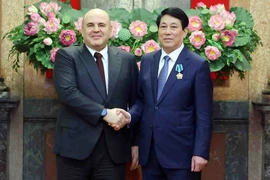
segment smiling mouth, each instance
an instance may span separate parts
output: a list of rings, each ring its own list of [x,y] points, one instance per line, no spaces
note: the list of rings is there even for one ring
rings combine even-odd
[[[102,37],[103,36],[92,36],[93,39],[98,39]]]

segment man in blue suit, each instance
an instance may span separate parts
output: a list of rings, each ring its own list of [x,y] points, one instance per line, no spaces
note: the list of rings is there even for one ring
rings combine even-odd
[[[130,126],[140,122],[139,161],[142,167],[143,175],[143,180],[156,180],[160,179],[177,180],[190,180],[199,179],[201,169],[207,164],[209,156],[209,150],[212,132],[212,116],[213,86],[210,74],[209,66],[207,61],[184,46],[183,41],[187,34],[187,28],[189,21],[187,15],[180,8],[167,8],[161,12],[157,19],[158,33],[162,49],[145,55],[141,61],[141,66],[139,78],[138,98],[134,106],[130,109],[131,119]],[[129,118],[127,113],[122,111],[126,118]]]

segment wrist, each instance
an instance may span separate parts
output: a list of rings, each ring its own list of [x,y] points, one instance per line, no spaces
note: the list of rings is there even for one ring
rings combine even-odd
[[[108,110],[105,108],[104,108],[101,113],[102,120],[103,119],[104,119],[105,116],[107,116]]]

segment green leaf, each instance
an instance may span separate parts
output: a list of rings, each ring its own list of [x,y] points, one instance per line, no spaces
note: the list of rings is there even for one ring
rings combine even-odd
[[[132,15],[131,21],[134,21],[139,20],[145,22],[152,21],[150,20],[155,21],[157,17],[157,15],[153,14],[149,11],[145,9],[141,8],[138,8],[134,9],[131,13],[131,17]]]
[[[161,12],[167,7],[161,7],[156,9],[153,11],[153,15],[154,13],[157,17],[160,13],[161,15]]]
[[[187,16],[191,17],[189,16],[195,16],[195,15],[199,16],[200,14],[200,10],[196,9],[198,10],[192,9],[187,9],[186,11],[185,9],[185,14],[186,12]]]
[[[250,63],[248,61],[245,57],[241,52],[242,51],[239,51],[238,58],[235,63],[236,64],[234,64],[236,68],[242,71],[246,71],[251,69]]]
[[[217,60],[213,61],[210,61],[209,65],[210,67],[211,72],[216,72],[221,70],[225,65],[226,64],[221,61]]]
[[[110,9],[106,12],[109,14],[111,20],[114,21],[118,21],[119,23],[123,23],[128,24],[130,22],[131,16],[130,12],[123,8],[113,8],[115,9]]]
[[[208,39],[206,40],[208,41],[210,45],[217,47],[218,49],[223,51],[223,50],[222,46],[218,43],[212,40]]]
[[[66,24],[68,24],[71,20],[70,16],[68,15],[64,15],[62,19],[62,22]]]
[[[243,46],[250,42],[250,40],[251,40],[249,35],[245,34],[242,34],[240,35],[235,38],[235,43],[234,41],[233,47],[236,47]]]
[[[209,14],[209,10],[207,9],[203,9],[201,12],[201,14],[206,15],[204,14]]]
[[[233,7],[228,11],[236,13],[235,14],[236,18],[236,19],[235,23],[239,24],[243,22],[246,24],[246,27],[251,28],[255,27],[254,26],[254,21],[252,16],[245,8],[239,7]]]
[[[154,33],[158,31],[158,27],[155,25],[153,25],[149,27],[149,31],[154,32]]]

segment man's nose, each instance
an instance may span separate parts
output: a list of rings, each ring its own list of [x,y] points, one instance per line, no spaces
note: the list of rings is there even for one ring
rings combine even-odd
[[[165,34],[170,34],[171,32],[171,30],[168,26],[165,30]]]
[[[99,29],[98,25],[94,25],[94,29],[92,30],[96,31],[99,31]]]

